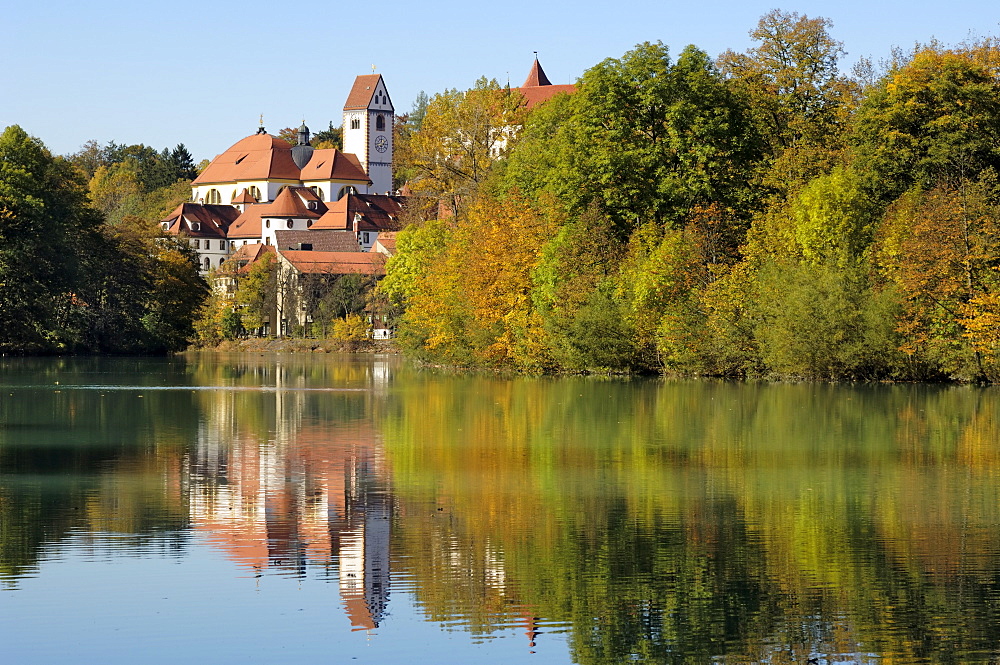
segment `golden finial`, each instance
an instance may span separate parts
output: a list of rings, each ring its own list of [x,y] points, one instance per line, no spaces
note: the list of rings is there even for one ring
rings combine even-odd
[[[372,72],[375,73],[376,69],[376,65],[374,64],[371,65],[372,69]]]

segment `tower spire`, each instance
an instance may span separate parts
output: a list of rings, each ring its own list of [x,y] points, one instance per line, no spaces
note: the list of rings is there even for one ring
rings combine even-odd
[[[534,52],[535,58],[526,80],[522,87],[534,87],[551,85],[551,83],[545,74],[537,58],[537,51]]]

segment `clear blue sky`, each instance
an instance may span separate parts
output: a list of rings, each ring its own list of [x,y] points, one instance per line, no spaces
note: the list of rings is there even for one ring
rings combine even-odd
[[[884,58],[894,45],[906,47],[934,38],[951,44],[973,36],[1000,35],[1000,10],[995,2],[858,1],[782,3],[730,0],[556,3],[516,1],[465,4],[449,0],[361,2],[221,2],[209,0],[149,4],[132,0],[57,1],[49,2],[9,2],[0,19],[0,61],[4,70],[0,93],[0,128],[17,123],[59,155],[74,152],[87,140],[145,143],[159,149],[184,142],[197,160],[211,158],[256,129],[259,113],[272,133],[305,120],[314,131],[341,123],[341,110],[355,74],[371,73],[372,63],[385,78],[398,113],[408,111],[418,93],[470,87],[481,74],[518,86],[527,74],[535,50],[552,83],[569,83],[603,58],[618,57],[642,41],[663,41],[675,53],[692,43],[714,56],[728,48],[741,51],[752,46],[748,34],[761,16],[774,7],[833,20],[832,35],[845,44],[844,70],[861,57]]]

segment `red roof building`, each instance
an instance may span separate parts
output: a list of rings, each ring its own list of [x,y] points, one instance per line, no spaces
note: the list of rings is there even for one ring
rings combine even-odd
[[[512,89],[517,91],[524,97],[526,106],[529,110],[561,93],[570,94],[576,91],[576,86],[572,84],[554,85],[549,81],[536,56],[525,82],[520,88]]]
[[[304,123],[299,127],[297,146],[267,133],[262,125],[255,134],[241,139],[216,157],[192,182],[192,202],[184,204],[160,222],[167,234],[185,236],[198,254],[203,273],[216,268],[239,247],[251,244],[274,244],[277,231],[307,231],[342,199],[354,194],[367,195],[377,192],[386,197],[392,186],[392,131],[394,124],[394,110],[381,74],[357,76],[344,106],[344,144],[348,150],[314,149],[309,143],[309,131]],[[354,234],[365,250],[370,248],[376,232],[388,223],[382,218],[399,215],[394,207],[388,214],[380,210],[362,214],[360,224],[340,222],[338,229]],[[362,240],[360,228],[371,234],[369,241]],[[347,212],[347,200],[336,209]],[[335,228],[328,219],[326,228]]]

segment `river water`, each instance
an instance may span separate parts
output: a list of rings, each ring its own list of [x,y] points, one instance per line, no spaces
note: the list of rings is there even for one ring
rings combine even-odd
[[[791,385],[633,379],[472,376],[417,369],[392,356],[208,354],[166,359],[0,359],[0,663],[334,662],[339,663],[970,663],[1000,660],[1000,390],[976,387]]]

